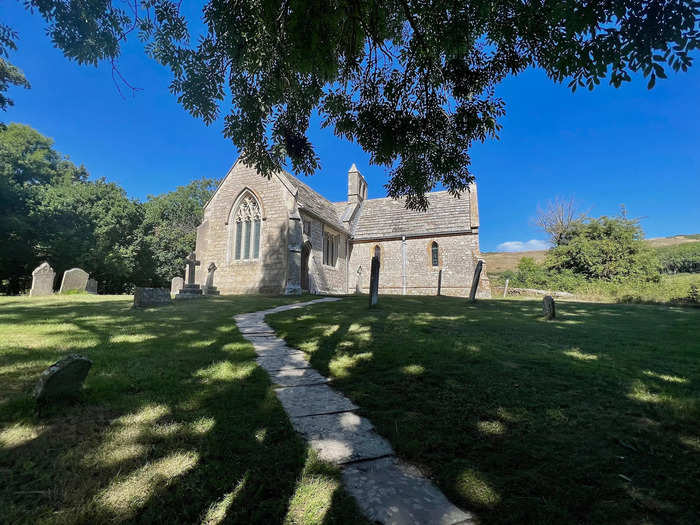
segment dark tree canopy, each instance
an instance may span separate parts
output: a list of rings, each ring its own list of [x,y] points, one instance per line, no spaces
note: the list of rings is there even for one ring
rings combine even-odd
[[[495,86],[507,75],[514,75],[531,66],[542,68],[552,80],[591,89],[605,79],[617,87],[641,71],[650,87],[670,69],[687,71],[698,43],[700,3],[694,0],[637,0],[524,2],[383,0],[362,2],[355,0],[208,0],[203,9],[204,35],[190,39],[189,22],[179,11],[179,0],[139,0],[128,5],[104,0],[28,0],[26,4],[47,19],[49,35],[66,56],[83,64],[118,58],[121,42],[134,31],[146,42],[147,52],[174,72],[171,89],[189,112],[210,124],[224,112],[224,132],[243,152],[244,160],[268,175],[289,160],[295,172],[313,173],[320,163],[307,134],[310,118],[316,111],[338,136],[357,142],[370,156],[372,162],[390,169],[389,195],[406,196],[409,207],[426,207],[425,193],[441,183],[457,194],[472,180],[469,153],[470,143],[496,137],[505,103],[493,94]]]

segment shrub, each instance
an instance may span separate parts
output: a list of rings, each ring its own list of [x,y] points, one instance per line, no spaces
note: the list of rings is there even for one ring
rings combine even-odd
[[[574,225],[566,242],[551,249],[546,256],[545,265],[550,271],[559,272],[570,271],[579,276],[589,280],[622,281],[629,279],[648,281],[658,281],[660,277],[658,270],[658,262],[655,251],[643,242],[643,233],[637,221],[623,217],[604,217],[592,218]]]
[[[680,273],[700,273],[700,242],[695,242],[657,248],[657,254],[662,272],[671,274]]]

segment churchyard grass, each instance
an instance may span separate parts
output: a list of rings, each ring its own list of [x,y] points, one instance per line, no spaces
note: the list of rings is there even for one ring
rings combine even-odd
[[[601,304],[557,301],[557,320],[542,320],[542,300],[486,300],[471,304],[459,298],[380,296],[377,307],[369,310],[366,295],[268,316],[268,321],[288,342],[309,354],[312,367],[333,378],[333,385],[354,401],[401,457],[419,466],[457,504],[476,513],[483,523],[697,523],[700,519],[700,308],[647,305]]]
[[[352,499],[341,490],[338,470],[317,460],[295,433],[274,394],[266,373],[255,364],[253,347],[237,332],[232,315],[267,308],[301,299],[256,297],[205,298],[157,308],[133,309],[131,297],[64,295],[41,298],[0,298],[0,523],[94,523],[117,522],[172,523],[363,523]],[[42,370],[68,353],[81,353],[94,362],[79,399],[36,410],[30,393]]]

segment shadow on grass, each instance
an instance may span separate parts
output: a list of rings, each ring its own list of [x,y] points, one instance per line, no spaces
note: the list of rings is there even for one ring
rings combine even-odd
[[[458,298],[381,298],[379,309],[367,310],[364,297],[273,315],[267,319],[283,337],[311,355],[311,365],[334,378],[334,385],[349,396],[392,444],[399,455],[421,466],[457,504],[475,511],[485,523],[541,522],[695,522],[700,514],[700,499],[691,496],[700,484],[700,356],[700,311],[679,308],[558,302],[558,319],[552,323],[541,320],[541,301],[483,301],[471,306]]]
[[[318,463],[292,429],[272,389],[267,375],[255,365],[253,347],[241,337],[232,318],[236,313],[273,307],[296,299],[255,297],[210,298],[154,309],[132,310],[128,300],[71,297],[72,306],[55,301],[5,304],[0,317],[0,382],[0,471],[8,482],[0,484],[0,505],[8,522],[44,520],[56,523],[134,522],[155,523],[194,522],[271,523],[292,522],[337,523],[361,521],[353,501],[338,487],[337,472]],[[80,401],[53,406],[38,416],[28,395],[40,372],[63,355],[75,352],[88,356],[94,363]],[[325,488],[314,495],[309,486]]]

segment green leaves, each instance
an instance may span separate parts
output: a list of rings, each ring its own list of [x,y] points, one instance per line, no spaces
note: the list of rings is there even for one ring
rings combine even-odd
[[[141,0],[118,9],[108,0],[27,0],[49,23],[48,33],[69,58],[85,64],[117,58],[122,41],[137,30],[149,54],[173,71],[172,91],[186,110],[210,125],[224,112],[224,133],[243,153],[243,159],[267,176],[289,164],[299,173],[312,174],[321,164],[307,135],[311,116],[316,111],[337,136],[357,142],[370,156],[370,161],[390,171],[389,194],[395,197],[405,196],[408,207],[426,207],[425,193],[442,184],[457,194],[472,180],[469,152],[472,142],[496,138],[505,104],[493,94],[496,86],[508,75],[516,75],[529,66],[541,67],[553,81],[564,82],[574,91],[581,86],[593,91],[605,79],[618,88],[638,71],[648,78],[649,89],[666,76],[664,65],[685,72],[692,64],[691,54],[700,44],[700,3],[694,0],[671,0],[662,3],[643,0],[613,0],[609,2],[522,2],[377,0],[363,2],[307,0],[236,1],[210,0],[203,7],[204,32],[196,42],[191,41],[188,23],[174,0]]]

